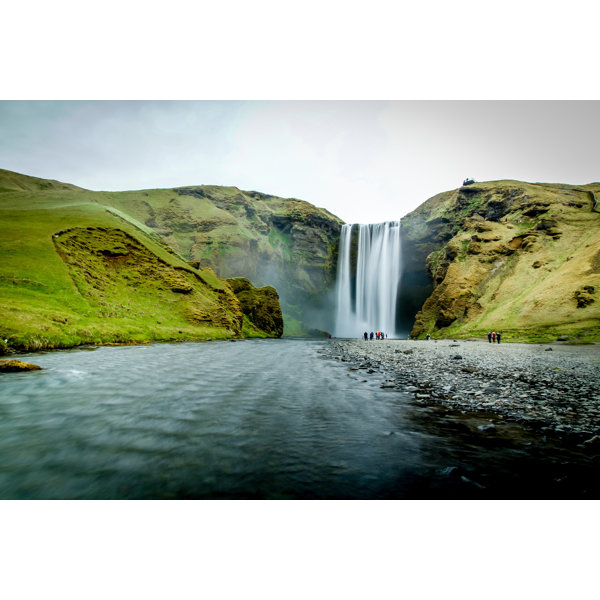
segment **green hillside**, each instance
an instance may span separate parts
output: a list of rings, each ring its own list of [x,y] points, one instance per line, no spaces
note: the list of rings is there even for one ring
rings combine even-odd
[[[237,187],[202,186],[112,193],[92,193],[90,198],[135,220],[139,226],[155,233],[185,260],[212,269],[222,278],[246,277],[259,286],[274,286],[278,291],[284,316],[286,335],[303,334],[312,329],[325,329],[333,322],[331,295],[334,284],[338,242],[342,221],[327,211],[302,200],[281,198],[253,191],[242,191]]]
[[[416,316],[412,336],[462,337],[483,336],[490,330],[502,330],[508,340],[541,341],[567,337],[573,340],[600,340],[600,213],[596,201],[600,196],[600,183],[580,185],[529,183],[508,180],[478,183],[440,194],[430,199],[402,220],[407,268],[414,273],[425,267],[434,287]]]
[[[119,343],[174,339],[197,339],[238,337],[244,333],[264,336],[277,334],[245,325],[247,319],[231,287],[209,269],[192,267],[165,244],[162,238],[149,227],[131,217],[109,201],[112,194],[87,191],[72,185],[29,177],[0,169],[0,349],[7,347],[23,350],[64,347],[88,343]]]

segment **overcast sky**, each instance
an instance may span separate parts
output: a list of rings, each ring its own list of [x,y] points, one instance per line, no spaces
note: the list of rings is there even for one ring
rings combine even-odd
[[[600,136],[600,101],[251,101],[27,101],[1,101],[0,106],[0,167],[29,175],[60,180],[94,190],[124,190],[208,184],[229,185],[285,197],[296,197],[326,208],[347,222],[378,222],[400,218],[437,193],[458,187],[466,176],[482,181],[504,179],[582,184],[600,180],[600,158],[596,143]]]

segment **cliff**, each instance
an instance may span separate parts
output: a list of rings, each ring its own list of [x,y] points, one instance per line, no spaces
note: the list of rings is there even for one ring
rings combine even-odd
[[[434,196],[402,220],[406,282],[412,280],[418,284],[404,304],[414,306],[425,300],[414,321],[412,336],[457,337],[483,336],[490,330],[502,330],[505,339],[539,341],[568,337],[581,340],[600,339],[600,215],[596,200],[600,192],[600,182],[577,186],[573,185],[530,183],[507,180],[477,183]]]
[[[241,304],[230,285],[207,268],[194,268],[181,258],[154,232],[128,215],[104,203],[105,194],[85,190],[66,184],[34,178],[0,170],[0,338],[0,354],[20,350],[67,347],[83,344],[122,343],[159,340],[221,338],[248,336],[279,336],[275,329],[266,331],[245,317]],[[277,297],[270,297],[270,309],[278,308]]]
[[[203,185],[170,189],[97,194],[98,201],[132,218],[160,236],[162,240],[183,258],[193,264],[211,268],[222,278],[246,277],[259,286],[274,286],[278,292],[284,317],[286,335],[303,335],[314,329],[328,329],[333,321],[332,289],[334,285],[338,242],[342,221],[327,211],[297,199],[286,199],[254,191],[243,191],[237,188]]]

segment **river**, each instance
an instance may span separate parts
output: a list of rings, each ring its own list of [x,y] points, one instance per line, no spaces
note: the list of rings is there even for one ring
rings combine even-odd
[[[457,414],[442,408],[416,406],[409,394],[381,388],[381,377],[359,374],[327,356],[328,341],[282,339],[86,348],[19,356],[44,368],[39,372],[0,374],[0,499],[280,499],[577,498],[598,497],[597,464],[576,447],[568,447],[519,426],[507,424],[491,433],[478,430],[482,415]]]

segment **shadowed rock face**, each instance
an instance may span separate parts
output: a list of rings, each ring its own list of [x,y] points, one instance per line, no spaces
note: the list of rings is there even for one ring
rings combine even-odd
[[[593,210],[593,190],[600,190],[600,184],[573,186],[553,184],[532,184],[514,181],[483,182],[434,196],[402,220],[405,280],[421,283],[416,290],[402,292],[413,296],[405,301],[405,306],[422,305],[414,317],[413,336],[420,337],[437,332],[441,337],[482,335],[489,330],[501,329],[506,332],[554,335],[563,332],[592,337],[600,333],[600,312],[589,289],[596,289],[600,279],[595,266],[600,246],[600,217]]]
[[[270,337],[281,337],[283,333],[283,318],[279,301],[279,297],[275,288],[268,286],[260,288],[254,287],[248,279],[240,277],[227,280],[240,303],[242,311],[248,320],[258,329],[264,332]]]

